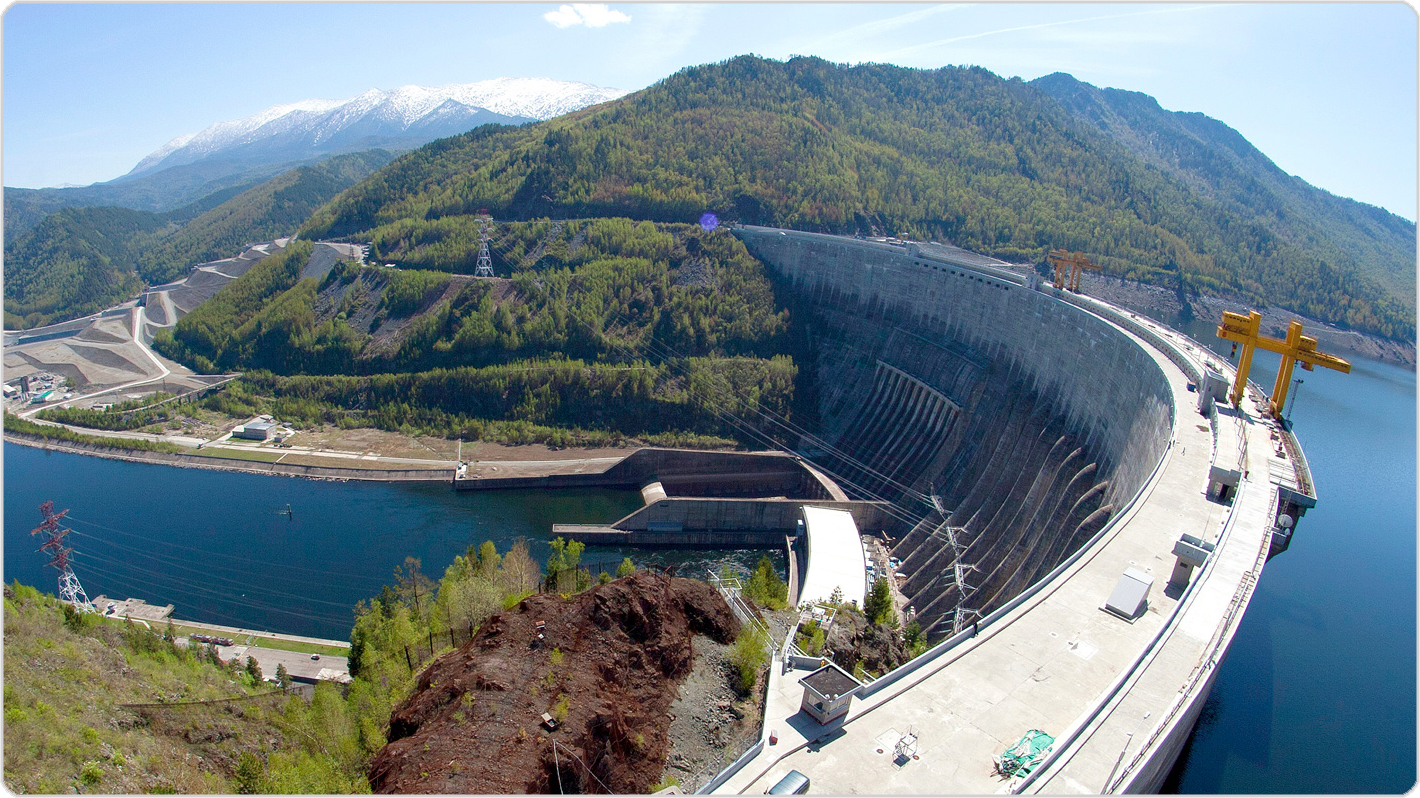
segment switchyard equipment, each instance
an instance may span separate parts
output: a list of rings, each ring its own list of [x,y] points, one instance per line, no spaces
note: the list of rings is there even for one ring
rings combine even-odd
[[[1303,325],[1299,320],[1291,320],[1285,340],[1260,334],[1261,315],[1255,310],[1246,315],[1225,311],[1216,332],[1217,337],[1242,345],[1235,378],[1229,398],[1237,406],[1241,401],[1248,378],[1254,351],[1259,348],[1282,355],[1269,404],[1270,415],[1281,420],[1294,366],[1300,360],[1303,370],[1312,371],[1316,365],[1349,374],[1351,366],[1348,360],[1317,351],[1317,338],[1302,335]]]

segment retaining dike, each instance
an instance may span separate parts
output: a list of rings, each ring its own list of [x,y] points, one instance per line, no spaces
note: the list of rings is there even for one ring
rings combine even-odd
[[[480,490],[518,488],[608,488],[640,490],[656,482],[668,496],[763,498],[776,496],[810,500],[831,500],[837,497],[832,482],[794,456],[779,452],[724,452],[653,448],[637,450],[602,472],[531,477],[480,477],[456,478],[453,483],[455,490]]]

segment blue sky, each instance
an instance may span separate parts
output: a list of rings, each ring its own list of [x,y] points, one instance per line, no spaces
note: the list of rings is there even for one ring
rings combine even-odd
[[[1061,70],[1094,85],[1142,91],[1172,110],[1203,112],[1234,127],[1285,170],[1325,189],[1416,218],[1417,17],[1405,4],[758,4],[561,6],[557,4],[12,4],[3,15],[3,184],[28,187],[112,180],[173,137],[275,105],[309,98],[346,98],[368,89],[471,82],[501,76],[541,76],[630,89],[642,88],[684,67],[751,53],[773,58],[814,54],[836,62],[884,62],[922,68],[970,64],[1027,80]]]

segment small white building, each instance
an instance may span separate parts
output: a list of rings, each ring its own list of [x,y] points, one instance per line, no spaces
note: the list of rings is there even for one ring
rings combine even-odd
[[[256,421],[234,428],[231,437],[250,440],[265,441],[271,438],[278,426],[275,421]]]
[[[834,663],[830,662],[799,681],[804,690],[800,708],[822,725],[847,716],[852,697],[863,684]]]

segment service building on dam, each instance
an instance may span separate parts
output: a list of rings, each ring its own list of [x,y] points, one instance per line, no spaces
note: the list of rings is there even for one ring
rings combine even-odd
[[[825,456],[813,459],[837,487],[797,505],[844,510],[861,524],[877,521],[866,509],[921,505],[925,511],[885,519],[902,574],[900,589],[935,646],[892,672],[860,682],[794,650],[792,634],[776,646],[761,740],[701,791],[760,795],[794,770],[808,777],[811,793],[934,794],[1150,792],[1159,789],[1192,729],[1268,558],[1286,548],[1300,515],[1316,502],[1306,462],[1290,431],[1268,414],[1263,392],[1251,384],[1236,407],[1226,396],[1233,365],[1166,327],[967,252],[942,245],[880,242],[754,227],[734,231],[790,290],[809,319]],[[823,573],[831,548],[808,541],[806,573]]]

